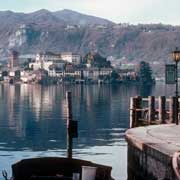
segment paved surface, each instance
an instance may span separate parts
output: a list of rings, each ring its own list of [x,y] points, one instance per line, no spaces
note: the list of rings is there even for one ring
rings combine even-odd
[[[126,138],[128,142],[128,143],[132,143],[135,146],[141,150],[143,150],[144,146],[145,145],[160,152],[169,156],[172,156],[176,151],[180,151],[180,125],[171,124],[165,125],[155,125],[151,126],[141,127],[130,129],[126,131]]]

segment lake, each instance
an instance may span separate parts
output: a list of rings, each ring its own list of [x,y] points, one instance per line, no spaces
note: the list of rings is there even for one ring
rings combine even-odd
[[[162,84],[158,84],[152,87],[143,87],[136,85],[68,85],[46,86],[22,84],[16,85],[2,84],[0,87],[0,171],[5,169],[11,176],[11,165],[16,162],[25,158],[49,156],[66,156],[66,91],[72,91],[73,119],[78,121],[78,128],[79,138],[73,140],[73,157],[87,160],[106,165],[112,166],[112,176],[117,180],[127,180],[127,144],[124,138],[125,131],[129,126],[129,100],[131,96],[142,95],[142,96],[155,95],[165,95],[172,96],[174,93],[174,87]],[[3,175],[0,175],[1,180]]]

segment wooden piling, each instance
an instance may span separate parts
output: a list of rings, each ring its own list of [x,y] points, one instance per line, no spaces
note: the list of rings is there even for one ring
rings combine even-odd
[[[148,108],[149,106],[148,113],[148,124],[150,124],[152,123],[150,122],[155,120],[155,97],[153,96],[149,96],[148,99]]]
[[[136,99],[138,98],[132,97],[130,99],[130,128],[134,128],[135,126],[136,112]]]
[[[138,126],[139,120],[140,118],[141,120],[142,114],[142,98],[141,96],[137,96],[130,99],[130,128],[133,128]]]
[[[165,123],[166,117],[166,97],[164,96],[160,96],[159,99],[159,117],[160,123]]]
[[[179,99],[180,98],[176,97],[176,101],[175,112],[175,121],[176,125],[179,125]]]
[[[175,123],[175,114],[176,112],[175,111],[176,97],[170,97],[169,104],[169,119],[171,123]]]
[[[176,118],[178,114],[179,101],[175,98],[177,97],[171,97],[167,99],[165,98],[167,97],[163,96],[158,97],[158,99],[153,96],[149,96],[148,98],[142,98],[141,96],[137,96],[135,97],[131,97],[130,102],[130,128],[146,125],[151,124],[155,124],[160,123],[158,124],[171,123],[177,123]],[[156,106],[156,100],[158,100],[157,108]],[[148,107],[146,106],[146,102],[148,102]],[[155,120],[158,118],[158,121]],[[158,116],[157,118],[156,116],[157,114]],[[157,121],[155,122],[151,122],[153,121]],[[158,108],[157,110],[155,109]],[[148,111],[148,115],[147,113]]]
[[[136,119],[135,124],[136,127],[139,126],[139,121],[142,117],[142,97],[140,96],[136,96],[136,108],[137,108],[136,112],[136,116],[135,121]]]
[[[67,109],[67,158],[72,158],[72,150],[73,146],[72,135],[71,130],[70,126],[71,128],[72,118],[72,101],[71,92],[66,92]]]

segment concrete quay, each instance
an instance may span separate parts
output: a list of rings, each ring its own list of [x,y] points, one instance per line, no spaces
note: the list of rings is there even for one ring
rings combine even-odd
[[[180,151],[180,125],[170,124],[154,125],[135,128],[130,129],[126,131],[126,139],[128,143],[128,180],[178,180],[173,168],[172,162],[172,158],[175,152]]]

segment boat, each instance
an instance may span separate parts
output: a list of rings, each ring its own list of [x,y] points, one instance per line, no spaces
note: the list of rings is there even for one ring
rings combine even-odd
[[[84,160],[67,158],[59,157],[41,157],[43,158],[38,158],[24,159],[12,165],[12,172],[13,180],[46,180],[51,179],[51,180],[55,179],[60,180],[72,180],[73,178],[73,174],[75,173],[80,175],[80,180],[82,176],[82,167],[86,166],[89,167],[95,167],[97,168],[96,173],[95,180],[112,180],[111,175],[111,173],[112,167],[98,164],[88,161]]]

